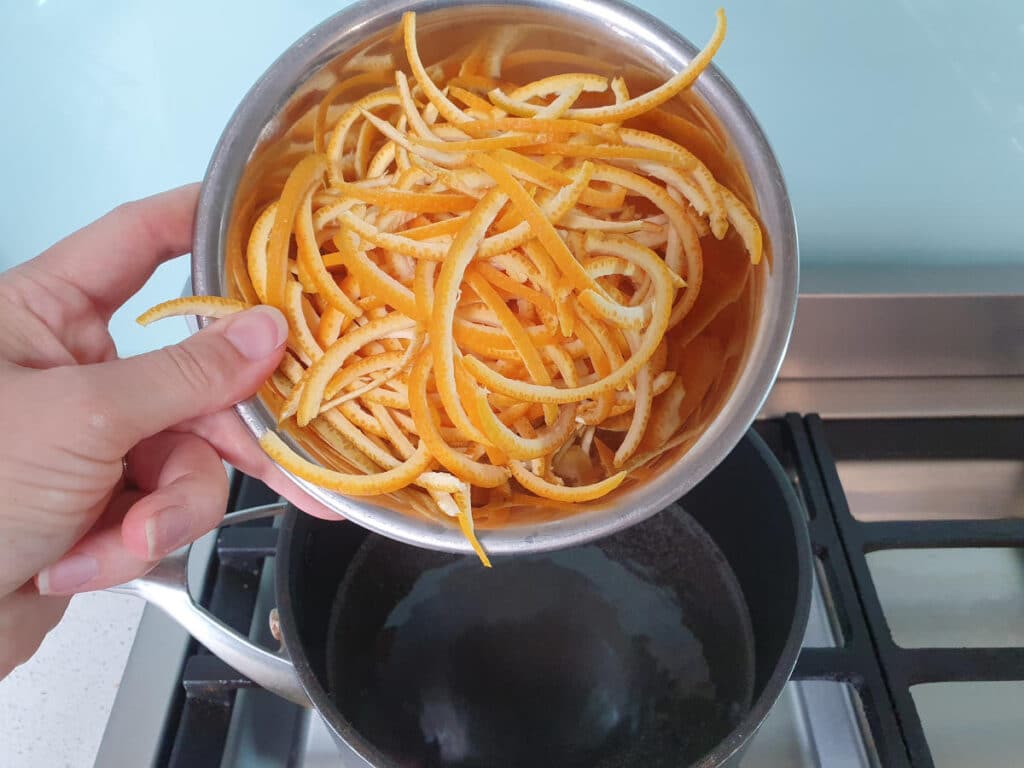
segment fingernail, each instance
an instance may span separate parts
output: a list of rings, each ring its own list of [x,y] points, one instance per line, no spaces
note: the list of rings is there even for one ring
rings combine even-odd
[[[190,522],[185,509],[181,507],[168,507],[147,520],[145,524],[145,531],[148,552],[150,560],[155,560],[188,543],[190,539]]]
[[[64,594],[72,592],[95,578],[99,573],[99,563],[95,557],[83,553],[79,553],[67,557],[39,573],[37,579],[37,586],[39,593],[43,595],[54,594]]]
[[[284,343],[288,335],[288,324],[282,313],[275,308],[267,306],[258,306],[231,318],[225,331],[225,337],[243,356],[251,360],[261,359],[271,354]]]

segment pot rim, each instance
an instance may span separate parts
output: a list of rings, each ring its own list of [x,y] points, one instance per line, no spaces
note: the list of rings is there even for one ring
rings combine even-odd
[[[650,479],[587,505],[587,510],[546,522],[517,525],[479,532],[480,541],[489,554],[502,555],[544,551],[582,544],[624,529],[647,518],[684,495],[725,458],[754,421],[775,380],[789,342],[798,296],[798,245],[794,217],[782,173],[767,140],[750,109],[713,63],[693,86],[708,103],[739,152],[754,190],[773,254],[771,273],[764,281],[761,317],[744,367],[720,412],[692,447]],[[284,52],[248,92],[229,121],[215,149],[200,192],[192,256],[192,283],[195,294],[223,294],[226,233],[236,188],[250,154],[268,123],[301,83],[333,56],[397,22],[404,11],[429,12],[461,6],[494,6],[478,0],[361,0],[321,23]],[[510,4],[564,14],[580,14],[643,47],[648,57],[667,67],[677,70],[696,53],[696,47],[656,18],[619,0],[517,0]],[[372,531],[406,543],[443,551],[467,553],[472,549],[457,527],[418,517],[362,499],[346,497],[290,475],[303,490],[326,507]],[[257,396],[235,407],[254,438],[258,438],[276,422]],[[285,434],[281,437],[298,448]]]

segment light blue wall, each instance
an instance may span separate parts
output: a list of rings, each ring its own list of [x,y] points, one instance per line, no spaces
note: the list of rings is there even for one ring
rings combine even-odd
[[[760,117],[786,172],[797,213],[805,265],[845,267],[865,263],[934,265],[1001,264],[1012,270],[1024,264],[1024,8],[1022,0],[919,0],[839,2],[733,0],[727,4],[731,32],[717,61]],[[224,122],[255,78],[294,38],[347,3],[307,0],[137,2],[98,0],[5,0],[0,7],[0,62],[5,94],[0,133],[0,167],[5,184],[0,207],[0,268],[16,263],[123,200],[199,178]],[[717,1],[648,0],[639,3],[700,44],[710,32]],[[166,267],[130,312],[178,291],[188,269],[181,263]],[[123,353],[171,340],[181,329],[139,331],[124,323],[117,330]]]

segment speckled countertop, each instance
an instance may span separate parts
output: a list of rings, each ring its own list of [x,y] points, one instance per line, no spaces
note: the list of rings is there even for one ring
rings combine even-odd
[[[92,765],[115,697],[144,605],[139,599],[102,592],[80,595],[73,599],[61,624],[48,635],[37,654],[0,683],[0,765],[16,768],[75,768]]]

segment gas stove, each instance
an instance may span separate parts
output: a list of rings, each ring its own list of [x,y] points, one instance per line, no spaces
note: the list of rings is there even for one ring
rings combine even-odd
[[[802,297],[790,354],[756,427],[789,475],[805,509],[815,557],[815,588],[803,651],[786,691],[753,741],[742,764],[749,767],[1002,766],[1017,764],[1024,751],[1024,424],[1024,296],[963,296],[913,294],[900,296],[816,295]],[[155,609],[147,607],[97,759],[98,766],[339,766],[337,748],[315,715],[259,689],[186,636]],[[263,518],[222,529],[197,544],[192,585],[202,604],[236,629],[273,648],[268,619],[273,607],[275,521]],[[252,479],[236,474],[229,509],[236,510],[279,502],[274,494]]]

